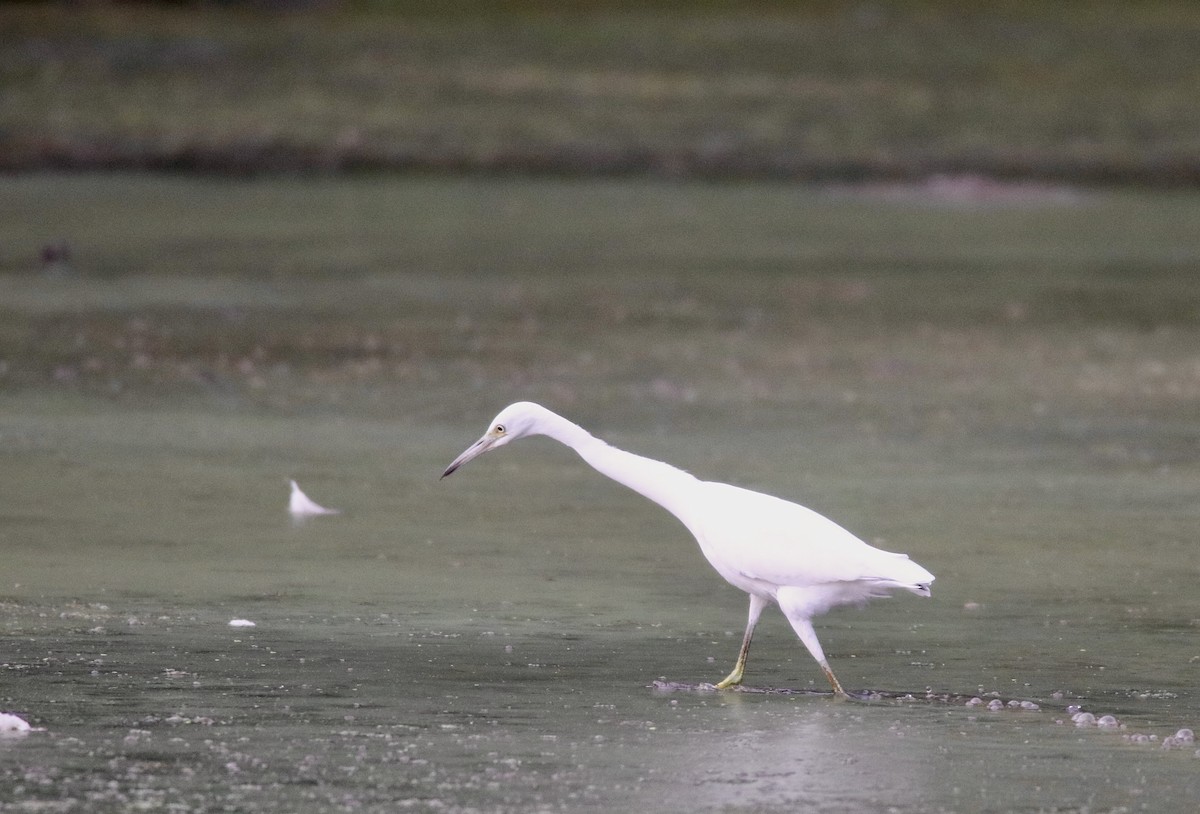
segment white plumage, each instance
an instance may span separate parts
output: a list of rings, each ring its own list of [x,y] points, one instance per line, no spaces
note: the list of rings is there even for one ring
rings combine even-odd
[[[566,419],[532,402],[518,402],[502,410],[482,437],[455,459],[443,473],[443,478],[481,454],[528,435],[546,435],[574,449],[591,467],[636,491],[670,511],[693,533],[709,563],[729,582],[750,595],[749,619],[735,668],[717,687],[727,687],[741,683],[752,634],[762,611],[771,600],[777,603],[806,647],[821,666],[836,694],[847,695],[827,663],[810,619],[840,605],[861,603],[899,588],[928,597],[934,576],[905,555],[873,548],[824,516],[800,505],[765,494],[722,483],[702,481],[676,467],[612,447]]]

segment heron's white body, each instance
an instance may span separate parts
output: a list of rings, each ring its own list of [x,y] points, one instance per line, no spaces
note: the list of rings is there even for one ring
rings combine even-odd
[[[836,606],[886,595],[888,588],[903,588],[926,594],[933,575],[904,555],[885,551],[870,546],[830,520],[808,508],[777,498],[722,483],[702,482],[706,502],[700,511],[701,523],[684,522],[695,536],[706,558],[725,579],[742,590],[778,601],[783,591],[790,607],[803,608],[808,616],[819,615]]]
[[[591,467],[654,501],[677,517],[693,534],[708,561],[726,581],[751,595],[750,617],[737,668],[722,684],[738,684],[754,626],[767,602],[776,602],[837,690],[843,692],[827,664],[810,619],[840,605],[859,603],[887,594],[890,589],[903,589],[928,597],[934,576],[905,555],[873,548],[827,518],[803,506],[765,494],[723,483],[703,481],[673,466],[612,447],[566,419],[538,405],[522,401],[503,410],[494,421],[491,430],[450,465],[445,474],[490,449],[526,435],[544,434],[574,449]]]
[[[905,556],[872,547],[832,521],[811,509],[779,498],[724,483],[703,481],[676,467],[615,448],[574,425],[558,426],[552,421],[546,427],[559,433],[542,432],[571,446],[590,466],[668,509],[691,531],[708,561],[728,582],[749,593],[777,600],[779,589],[798,588],[810,591],[811,615],[818,615],[839,604],[859,602],[882,594],[888,588],[917,588],[935,577]]]

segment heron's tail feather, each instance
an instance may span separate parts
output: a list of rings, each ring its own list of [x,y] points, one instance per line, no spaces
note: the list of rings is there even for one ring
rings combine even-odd
[[[886,570],[880,575],[880,579],[895,587],[904,589],[921,596],[931,596],[931,591],[930,587],[935,578],[933,574],[923,567],[910,559],[907,555],[894,553],[888,558]]]

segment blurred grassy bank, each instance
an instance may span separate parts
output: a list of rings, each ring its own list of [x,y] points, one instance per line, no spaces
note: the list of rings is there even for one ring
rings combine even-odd
[[[485,3],[327,4],[285,11],[264,6],[0,5],[0,169],[140,168],[247,173],[281,170],[430,170],[853,180],[973,173],[998,177],[1182,185],[1200,183],[1200,4],[1192,2],[685,4],[557,4],[526,2],[497,9]]]
[[[1200,199],[1184,193],[1097,192],[958,201],[902,188],[837,192],[786,184],[663,183],[650,180],[419,178],[214,179],[100,174],[11,178],[4,185],[16,217],[0,219],[0,285],[0,390],[57,393],[130,406],[164,402],[211,408],[421,417],[433,423],[462,408],[480,422],[505,402],[530,397],[595,420],[621,412],[712,415],[720,427],[778,423],[781,432],[928,433],[964,442],[996,424],[1022,434],[1045,422],[1047,437],[1062,433],[1063,422],[1087,426],[1114,421],[1149,445],[1147,421],[1159,423],[1162,454],[1193,456],[1196,400],[1200,394],[1200,294],[1194,269],[1200,253]],[[70,238],[71,259],[42,265],[36,250],[51,228]]]

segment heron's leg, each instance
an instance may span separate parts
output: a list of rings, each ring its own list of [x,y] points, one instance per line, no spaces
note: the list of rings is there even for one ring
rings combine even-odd
[[[732,672],[715,686],[722,689],[741,684],[748,654],[754,630],[761,614],[766,605],[768,600],[755,594],[751,594],[749,607],[748,622],[737,660]]]
[[[789,620],[797,634],[806,647],[819,664],[837,696],[844,697],[849,697],[829,666],[810,620],[802,617],[789,617]]]

